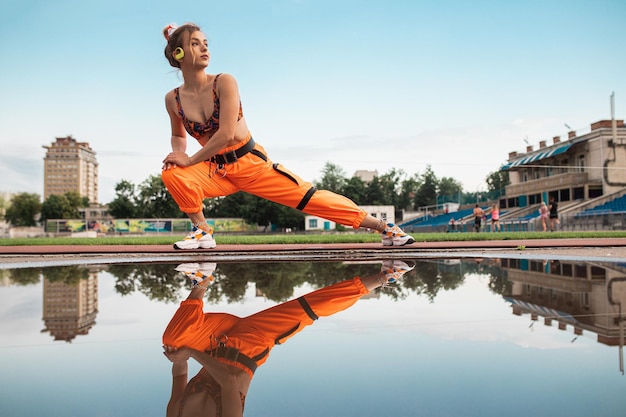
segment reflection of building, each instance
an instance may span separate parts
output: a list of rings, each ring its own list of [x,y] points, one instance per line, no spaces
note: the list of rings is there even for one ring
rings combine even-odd
[[[584,330],[597,334],[597,342],[612,346],[623,346],[623,332],[626,321],[626,266],[621,265],[566,261],[539,261],[524,259],[502,259],[501,264],[507,271],[508,279],[512,285],[511,294],[506,297],[512,305],[513,313],[517,315],[529,314],[532,321],[542,317],[545,325],[552,326],[554,322],[560,330],[566,330],[570,325],[575,336],[581,335]]]
[[[57,340],[63,340],[70,342],[78,335],[86,335],[91,327],[95,324],[95,320],[98,310],[98,290],[97,271],[91,271],[87,279],[82,279],[74,284],[67,284],[61,281],[51,282],[47,279],[43,279],[43,320],[46,326],[41,332],[49,332]]]
[[[98,165],[95,154],[87,142],[78,142],[70,136],[59,138],[49,146],[43,146],[47,151],[44,160],[44,200],[53,194],[62,195],[70,191],[76,191],[83,197],[87,197],[92,204],[98,201]]]

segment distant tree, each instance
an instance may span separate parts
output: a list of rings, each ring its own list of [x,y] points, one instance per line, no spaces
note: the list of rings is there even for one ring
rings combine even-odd
[[[77,285],[80,281],[89,277],[89,269],[83,266],[77,265],[71,265],[67,266],[55,266],[41,269],[43,278],[48,280],[50,282],[61,282],[68,285]]]
[[[4,219],[4,215],[7,207],[8,207],[9,203],[4,197],[0,195],[0,219]]]
[[[295,230],[304,230],[304,223],[305,215],[300,211],[289,207],[283,206],[279,206],[277,221],[277,225],[282,228],[291,228]]]
[[[70,211],[69,203],[66,197],[62,195],[52,194],[43,202],[41,212],[41,220],[43,221],[53,219],[64,219],[65,213],[69,213]]]
[[[380,181],[380,205],[391,205],[398,206],[400,183],[405,174],[403,170],[392,169],[379,177]]]
[[[315,186],[319,189],[329,190],[330,191],[341,194],[343,192],[343,188],[346,181],[346,177],[345,172],[341,167],[330,162],[326,162],[326,163],[322,171],[322,177],[319,182],[315,182]]]
[[[180,210],[177,204],[165,186],[160,175],[152,175],[139,185],[136,199],[137,217],[150,218],[176,218],[184,215]]]
[[[80,217],[78,209],[80,208],[84,208],[89,206],[89,201],[88,197],[82,195],[77,191],[67,191],[64,195],[68,202],[73,213],[68,213],[71,217],[66,218],[76,218]]]
[[[51,219],[76,219],[80,218],[79,208],[87,207],[89,203],[88,198],[82,196],[76,191],[69,191],[62,195],[51,194],[42,204],[41,215],[41,220],[43,221]]]
[[[243,192],[238,192],[227,196],[209,199],[204,199],[205,213],[206,217],[221,218],[238,218],[242,217],[243,207],[249,203],[249,198],[247,194]]]
[[[20,227],[36,226],[37,224],[36,218],[41,212],[42,205],[38,194],[30,193],[19,193],[12,198],[5,214],[5,220],[12,225]]]
[[[115,218],[136,218],[137,208],[135,202],[135,186],[133,183],[123,179],[121,182],[117,183],[115,188],[116,194],[116,198],[108,204],[108,213]]]
[[[287,300],[292,297],[296,286],[300,286],[307,281],[307,273],[310,269],[310,264],[302,262],[284,263],[267,264],[262,268],[256,268],[254,275],[255,288],[268,299],[277,302],[282,302]]]
[[[384,205],[383,184],[380,178],[376,176],[366,184],[365,193],[365,197],[362,205]]]
[[[441,197],[438,202],[441,204],[448,202],[458,202],[460,198],[463,188],[461,183],[455,179],[450,177],[444,177],[439,180],[438,189],[438,193]]]
[[[242,208],[241,216],[247,223],[254,224],[265,227],[266,228],[272,224],[277,224],[278,226],[279,213],[281,209],[281,205],[259,197],[249,194],[245,194],[246,198],[246,203]]]
[[[17,285],[24,286],[41,283],[41,276],[42,268],[17,268],[8,270],[9,274],[9,278],[11,282]]]
[[[420,186],[415,195],[414,202],[414,207],[417,208],[425,206],[436,205],[436,198],[438,190],[438,182],[439,182],[430,165],[428,165],[425,170],[420,176]]]
[[[205,216],[217,218],[243,218],[248,224],[255,224],[263,226],[268,226],[277,219],[277,214],[272,212],[275,208],[269,204],[270,202],[259,197],[243,192],[238,192],[228,196],[206,200],[206,205]]]
[[[282,228],[303,229],[304,223],[304,214],[298,210],[278,204],[244,192],[238,192],[229,196],[205,200],[205,213],[207,217],[222,218],[242,218],[248,223],[266,227],[272,224]]]
[[[415,210],[414,202],[415,196],[417,192],[421,185],[421,181],[418,175],[415,175],[411,177],[404,179],[401,184],[400,191],[398,198],[397,209],[403,210]]]
[[[364,181],[358,177],[354,176],[344,182],[343,190],[341,194],[352,200],[359,205],[363,205],[366,198],[366,185]]]
[[[510,184],[509,175],[508,171],[496,171],[489,174],[486,178],[487,188],[490,199],[497,199],[505,195],[505,187]]]
[[[151,300],[157,300],[171,303],[175,303],[179,301],[180,293],[180,289],[187,284],[187,278],[182,274],[176,271],[168,264],[147,264],[135,265],[113,264],[107,267],[107,272],[111,274],[115,280],[114,288],[116,292],[122,295],[127,295],[139,290]]]

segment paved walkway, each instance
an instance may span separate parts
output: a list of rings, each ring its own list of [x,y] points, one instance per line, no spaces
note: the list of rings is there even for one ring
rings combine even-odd
[[[295,259],[354,259],[389,258],[486,256],[490,254],[501,257],[505,255],[552,256],[578,257],[583,259],[610,258],[614,261],[626,261],[626,238],[589,238],[587,239],[548,239],[424,242],[419,242],[401,247],[384,247],[380,243],[294,244],[230,245],[218,245],[217,248],[186,251],[176,250],[170,245],[79,245],[9,246],[0,246],[0,264],[41,262],[50,260],[87,259],[102,258],[109,262],[133,259],[137,261],[141,259],[201,260],[260,259],[284,260]]]
[[[587,238],[583,239],[548,239],[461,241],[429,242],[416,242],[410,245],[399,247],[391,247],[383,246],[379,243],[346,243],[324,244],[260,244],[220,245],[212,249],[201,249],[190,251],[175,250],[172,245],[51,245],[29,246],[0,246],[0,256],[9,255],[75,254],[98,253],[191,253],[254,252],[258,252],[316,250],[364,250],[384,252],[389,251],[440,250],[479,249],[517,249],[522,247],[526,249],[539,248],[575,248],[626,247],[626,238]]]

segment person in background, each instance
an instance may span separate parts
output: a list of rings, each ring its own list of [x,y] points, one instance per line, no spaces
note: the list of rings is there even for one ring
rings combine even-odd
[[[482,220],[484,215],[484,211],[481,209],[477,203],[473,211],[474,221],[474,228],[477,233],[479,233],[482,225]]]
[[[453,217],[451,217],[448,223],[448,232],[455,232],[456,230],[456,226],[455,221]]]
[[[500,232],[500,212],[499,208],[497,204],[493,204],[491,208],[491,217],[492,231],[495,232]]]
[[[225,73],[211,74],[206,72],[210,58],[207,38],[196,24],[189,23],[178,27],[170,25],[163,30],[167,43],[164,52],[169,64],[182,72],[183,84],[166,94],[165,105],[170,119],[172,151],[163,159],[162,180],[181,210],[188,215],[193,225],[192,231],[182,240],[174,243],[176,249],[214,248],[216,244],[212,229],[207,223],[202,211],[203,199],[227,196],[242,191],[350,227],[372,229],[380,232],[383,246],[403,246],[416,241],[396,225],[374,218],[348,198],[326,190],[319,190],[280,164],[271,161],[264,148],[253,139],[244,116],[237,82],[233,76]],[[188,151],[187,134],[196,139],[201,147],[194,153]]]
[[[542,201],[539,209],[541,224],[542,222],[542,227],[544,232],[547,231],[547,224],[549,220],[549,210],[545,202]]]
[[[321,317],[326,317],[346,309],[355,304],[361,297],[375,289],[395,283],[407,272],[413,269],[415,265],[398,260],[383,261],[379,274],[353,278],[325,287],[243,318],[226,313],[216,312],[204,313],[203,308],[203,298],[206,290],[213,280],[213,273],[216,267],[214,263],[182,264],[175,269],[184,273],[191,280],[192,288],[186,300],[182,301],[167,327],[162,337],[164,354],[172,363],[172,389],[166,412],[166,417],[197,416],[242,416],[246,397],[256,369],[267,361],[269,353],[275,345],[282,344]],[[197,361],[202,367],[194,377],[188,379],[188,359]]]
[[[558,215],[558,204],[553,196],[552,195],[549,199],[549,207],[548,205],[549,213],[550,227],[550,231],[555,231],[557,226],[561,224],[560,223]]]

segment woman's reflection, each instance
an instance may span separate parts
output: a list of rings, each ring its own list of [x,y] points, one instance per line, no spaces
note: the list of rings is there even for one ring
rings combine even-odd
[[[379,274],[363,277],[356,277],[318,290],[243,318],[226,313],[204,313],[203,308],[203,298],[205,291],[212,280],[216,264],[181,264],[176,269],[183,272],[192,280],[192,289],[187,299],[183,301],[168,325],[163,336],[164,354],[172,363],[172,393],[167,408],[167,416],[242,416],[246,396],[255,370],[267,360],[270,350],[276,345],[284,342],[320,317],[332,315],[353,305],[360,297],[377,288],[393,283],[415,266],[401,261],[384,261]],[[196,360],[203,368],[188,382],[187,365],[189,358]]]

